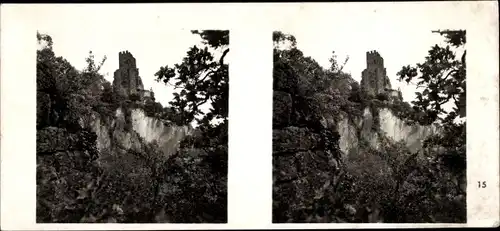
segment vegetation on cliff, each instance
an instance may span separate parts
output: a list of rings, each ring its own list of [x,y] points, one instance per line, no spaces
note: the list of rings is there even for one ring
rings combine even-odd
[[[184,140],[181,144],[181,150],[177,153],[181,157],[194,150],[199,150],[196,158],[189,158],[184,161],[178,161],[169,166],[170,171],[167,175],[174,174],[175,168],[183,169],[190,172],[184,174],[182,182],[184,186],[177,196],[183,199],[179,201],[179,206],[171,212],[177,214],[178,218],[187,222],[212,220],[212,222],[227,222],[227,179],[228,157],[228,101],[229,87],[228,64],[223,61],[229,51],[229,31],[206,30],[204,31],[192,31],[192,33],[200,35],[206,45],[215,50],[222,49],[222,55],[218,60],[214,60],[214,54],[207,47],[201,48],[194,46],[187,52],[187,56],[179,64],[175,64],[173,68],[166,66],[161,68],[156,74],[158,81],[162,81],[166,84],[172,84],[177,89],[183,89],[178,93],[174,93],[174,98],[170,103],[170,113],[166,114],[169,120],[178,125],[187,125],[196,121],[198,131],[195,135]],[[208,110],[201,110],[205,104],[209,105]],[[202,220],[197,217],[209,216]]]
[[[455,54],[449,47],[433,46],[425,62],[414,67],[403,67],[399,74],[402,80],[409,82],[418,77],[418,85],[424,88],[423,93],[417,93],[413,106],[406,102],[388,100],[388,96],[381,94],[371,98],[348,74],[342,72],[334,56],[330,60],[332,64],[330,69],[324,69],[310,57],[305,57],[296,46],[297,42],[293,35],[276,32],[272,35],[275,43],[274,56],[273,156],[273,222],[462,222],[466,222],[465,192],[465,122],[456,123],[456,119],[465,107],[465,51],[461,59],[456,59]],[[358,152],[343,159],[338,148],[339,137],[336,126],[340,114],[345,114],[350,118],[362,116],[364,108],[369,108],[373,117],[372,132],[380,133],[378,109],[387,108],[408,124],[423,125],[438,122],[444,127],[442,133],[431,137],[424,142],[424,149],[412,154],[404,144],[395,142],[379,134],[378,139],[380,149],[374,150],[365,140],[360,140]],[[450,45],[461,47],[465,44],[465,32],[461,31],[443,32]],[[441,106],[449,100],[455,100],[456,108],[450,112],[444,111]],[[316,148],[327,139],[331,144],[325,149]],[[336,153],[330,159],[325,153]],[[297,127],[304,131],[298,134]]]
[[[322,69],[320,65],[309,57],[304,57],[303,53],[296,47],[295,38],[291,35],[286,35],[280,32],[274,32],[273,37],[275,44],[274,54],[273,87],[274,92],[273,101],[273,222],[337,222],[340,204],[337,200],[335,191],[342,182],[337,176],[342,164],[341,152],[338,146],[339,133],[333,128],[339,118],[339,110],[348,103],[340,90],[329,88],[333,79],[331,72]],[[281,50],[281,45],[287,43],[291,46]]]
[[[201,58],[208,61],[212,56],[207,49],[191,48],[183,63],[175,66],[181,69],[179,85],[188,94],[175,98],[170,108],[153,101],[140,103],[132,96],[128,99],[116,94],[112,86],[98,71],[105,59],[97,64],[91,52],[87,58],[87,67],[80,72],[62,57],[57,57],[52,49],[53,41],[49,35],[36,34],[41,47],[37,52],[37,222],[140,222],[144,223],[157,222],[187,223],[227,221],[227,82],[227,65],[222,61],[207,65],[218,73],[212,76],[212,84],[206,83],[205,96],[212,101],[211,113],[199,121],[199,129],[185,141],[173,156],[164,157],[156,143],[147,143],[130,128],[130,109],[141,108],[149,116],[165,122],[186,125],[194,119],[188,115],[198,115],[204,112],[183,111],[183,104],[193,102],[192,87],[199,93],[203,90],[182,77],[189,70],[189,76],[206,72],[201,68],[193,69],[190,60]],[[97,146],[98,136],[89,125],[97,116],[103,126],[110,126],[110,121],[116,120],[115,115],[118,108],[122,108],[127,128],[124,132],[130,133],[137,141],[132,141],[137,148],[115,147],[110,150],[98,151]],[[227,45],[228,32],[208,31],[196,31],[209,46]],[[214,124],[208,123],[211,118],[221,119],[222,123]],[[117,145],[111,136],[111,145]]]

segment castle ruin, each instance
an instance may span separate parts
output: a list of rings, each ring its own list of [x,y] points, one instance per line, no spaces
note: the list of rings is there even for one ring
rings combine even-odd
[[[386,70],[384,66],[384,60],[381,56],[377,51],[370,51],[366,53],[366,59],[367,65],[366,69],[362,71],[361,87],[368,95],[372,96],[376,96],[380,94],[387,94],[390,100],[402,100],[402,93],[398,90],[393,90],[391,86],[390,80],[387,75]]]
[[[150,100],[154,98],[154,93],[151,91],[145,90],[140,76],[139,75],[139,71],[136,65],[136,60],[131,53],[127,51],[122,51],[124,52],[119,52],[119,68],[114,72],[113,89],[120,95],[129,99],[132,95],[136,95],[140,101]]]

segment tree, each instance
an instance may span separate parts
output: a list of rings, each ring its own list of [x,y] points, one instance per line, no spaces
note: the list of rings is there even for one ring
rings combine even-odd
[[[220,161],[225,162],[227,153],[228,94],[228,65],[223,61],[229,51],[229,31],[225,31],[206,30],[204,31],[192,31],[192,33],[200,35],[204,43],[215,51],[210,51],[208,47],[200,48],[194,46],[187,51],[187,55],[180,64],[175,64],[173,68],[167,66],[163,67],[156,73],[157,81],[162,81],[166,84],[172,84],[176,89],[180,89],[180,93],[174,93],[174,98],[170,105],[170,110],[173,115],[169,119],[180,125],[185,125],[196,121],[199,129],[203,135],[194,143],[189,139],[182,145],[191,145],[196,144],[195,147],[200,148],[213,155],[221,157]],[[222,56],[215,62],[213,53],[218,49],[222,49]],[[201,111],[201,106],[210,102],[210,108],[208,112]]]
[[[337,60],[337,58],[338,58],[335,52],[336,51],[332,51],[332,55],[329,59],[330,65],[329,71],[335,74],[340,74],[342,71],[344,67],[349,59],[349,56],[347,56],[343,64],[341,65],[340,66]]]
[[[465,58],[466,52],[465,49],[460,59],[458,59],[456,52],[451,49],[450,45],[457,48],[462,48],[465,44],[465,31],[454,31],[446,30],[437,32],[445,36],[446,41],[449,45],[442,47],[436,44],[430,49],[427,57],[425,57],[425,62],[416,64],[416,66],[404,66],[398,74],[400,81],[404,80],[408,83],[414,79],[418,79],[417,88],[424,88],[422,93],[416,92],[416,99],[412,102],[417,110],[426,113],[425,123],[429,124],[437,120],[447,123],[451,122],[458,117],[465,117],[466,79],[465,80],[466,70]],[[453,101],[455,105],[451,113],[447,113],[443,108],[443,104]],[[440,118],[439,115],[444,115],[444,118]]]
[[[224,60],[229,51],[229,31],[203,30],[205,31],[192,31],[193,34],[198,34],[206,46],[201,48],[194,46],[189,49],[186,56],[180,64],[175,64],[173,68],[167,66],[161,67],[156,74],[157,80],[174,86],[179,92],[174,93],[174,99],[169,103],[170,107],[164,110],[167,119],[179,125],[186,125],[196,122],[198,126],[194,134],[182,141],[180,150],[173,156],[169,160],[166,167],[170,183],[182,182],[176,186],[181,189],[168,195],[169,200],[174,200],[178,203],[167,204],[165,210],[171,218],[179,222],[198,222],[209,221],[225,222],[227,218],[227,184],[228,100],[228,65]],[[219,59],[215,60],[216,51],[223,51]],[[202,110],[202,105],[210,105],[208,111]]]
[[[47,49],[52,50],[53,41],[52,40],[51,36],[46,34],[42,34],[37,31],[37,40],[38,44],[43,48],[40,50]]]
[[[282,45],[289,43],[290,47],[290,49],[296,48],[296,40],[295,36],[288,34],[286,34],[280,31],[274,31],[273,34],[273,40],[274,48],[277,49]]]
[[[424,63],[417,63],[416,67],[406,66],[398,73],[400,79],[409,82],[416,78],[418,80],[417,87],[425,88],[422,93],[418,92],[416,94],[417,99],[413,101],[414,109],[425,114],[426,124],[439,120],[443,126],[444,130],[442,139],[433,138],[427,141],[428,144],[441,142],[441,144],[451,148],[454,145],[463,146],[455,142],[465,140],[465,122],[457,122],[456,118],[465,118],[466,98],[466,65],[465,61],[466,49],[458,60],[456,53],[451,49],[450,45],[457,48],[464,48],[466,31],[462,30],[455,31],[451,30],[445,30],[443,31],[433,31],[445,36],[447,46],[443,47],[436,45],[432,47]],[[455,106],[450,112],[445,111],[442,106],[449,102],[453,102]],[[437,116],[442,114],[442,118]],[[456,139],[460,137],[464,139]]]
[[[208,128],[212,126],[210,123],[216,118],[227,122],[228,108],[228,65],[224,63],[224,59],[229,51],[228,44],[228,31],[193,31],[194,34],[199,34],[206,44],[215,49],[220,48],[224,49],[222,55],[218,61],[214,61],[214,57],[211,51],[207,47],[201,48],[194,46],[187,51],[187,55],[180,64],[175,64],[173,68],[166,66],[161,68],[155,75],[158,81],[162,81],[166,84],[172,84],[175,89],[181,89],[180,93],[174,93],[174,99],[170,104],[177,117],[174,121],[180,125],[189,124],[195,120],[201,128]],[[206,103],[210,103],[211,107],[210,111],[205,113],[201,110],[201,106]]]
[[[441,133],[430,137],[424,141],[424,152],[429,158],[427,163],[420,163],[417,173],[421,175],[425,180],[418,184],[426,188],[426,197],[419,201],[431,203],[428,207],[435,209],[428,212],[430,221],[435,220],[434,214],[439,214],[444,222],[453,222],[462,221],[466,218],[465,209],[465,192],[463,188],[466,171],[466,124],[465,120],[466,96],[466,51],[464,47],[466,40],[466,30],[440,30],[432,32],[441,34],[445,37],[446,47],[436,45],[431,48],[423,63],[419,63],[414,66],[406,66],[398,73],[400,80],[404,80],[408,83],[414,79],[418,79],[417,86],[424,89],[422,93],[416,92],[416,98],[413,102],[415,111],[424,115],[420,123],[429,124],[435,121],[440,122],[442,128]],[[454,105],[451,111],[444,110],[443,105],[451,101]],[[463,49],[463,53],[458,59],[457,54],[452,48],[459,50]],[[444,210],[444,205],[450,205]],[[455,119],[462,118],[462,122]]]
[[[89,56],[87,60],[89,67],[82,72],[73,67],[67,60],[61,57],[57,57],[52,50],[53,43],[52,38],[48,35],[37,33],[37,40],[41,47],[37,52],[37,92],[39,100],[48,99],[44,102],[39,102],[43,105],[47,105],[51,109],[47,109],[50,115],[45,119],[41,118],[39,125],[48,126],[67,126],[70,128],[75,128],[79,127],[79,120],[82,116],[86,115],[95,104],[97,95],[100,89],[99,83],[103,80],[103,76],[97,73],[98,69],[93,64],[93,56]]]
[[[282,82],[297,82],[295,83],[291,83],[299,95],[307,96],[311,96],[316,93],[323,91],[330,86],[330,79],[326,76],[326,72],[315,60],[310,57],[305,57],[302,51],[297,48],[295,39],[293,35],[284,34],[281,32],[275,32],[276,35],[273,36],[275,40],[274,55],[274,62],[275,66],[273,75],[275,85],[278,85]],[[292,46],[284,49],[279,49],[279,45],[275,42],[284,43],[292,43]]]
[[[37,222],[79,222],[81,218],[89,215],[88,208],[94,204],[93,193],[98,186],[102,171],[98,164],[99,153],[96,146],[97,135],[88,128],[81,125],[80,121],[86,117],[86,113],[90,113],[96,103],[98,94],[94,94],[96,81],[102,78],[95,69],[88,69],[82,72],[75,69],[66,59],[56,56],[52,49],[53,42],[51,36],[37,33],[37,40],[40,47],[37,51],[37,163]],[[93,57],[89,57],[87,63],[93,63]],[[53,143],[53,140],[66,141]]]
[[[210,46],[215,51],[210,51],[208,47],[200,48],[194,46],[187,51],[187,55],[180,64],[175,64],[173,69],[167,66],[163,67],[156,73],[157,81],[162,81],[166,84],[173,84],[176,89],[181,89],[179,93],[174,93],[174,98],[170,105],[170,110],[175,117],[171,119],[179,125],[185,125],[190,123],[196,121],[202,134],[201,138],[195,143],[196,148],[202,148],[208,153],[218,156],[220,154],[221,161],[225,162],[227,149],[228,97],[228,65],[223,61],[229,51],[229,31],[225,31],[205,30],[206,31],[192,31],[192,33],[200,35],[204,43]],[[222,56],[215,62],[213,53],[218,49],[222,49]],[[210,103],[210,108],[208,112],[203,112],[200,107],[206,103]],[[194,144],[188,139],[185,143]]]
[[[95,57],[92,52],[93,51],[89,51],[89,56],[85,59],[87,63],[87,65],[85,69],[82,71],[85,73],[98,73],[103,65],[107,58],[105,55],[99,64],[96,64],[95,61]]]

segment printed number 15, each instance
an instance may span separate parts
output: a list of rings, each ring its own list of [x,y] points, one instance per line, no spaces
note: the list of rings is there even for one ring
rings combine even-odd
[[[478,188],[486,188],[486,181],[478,181]]]

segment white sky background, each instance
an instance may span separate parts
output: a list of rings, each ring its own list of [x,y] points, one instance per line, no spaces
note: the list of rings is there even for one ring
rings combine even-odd
[[[297,40],[297,46],[306,56],[310,56],[325,68],[329,67],[329,60],[333,50],[337,55],[338,64],[342,64],[348,55],[349,59],[342,71],[349,72],[356,81],[361,81],[361,72],[366,68],[366,51],[377,50],[383,57],[388,76],[394,89],[401,89],[404,100],[410,102],[415,98],[416,86],[397,81],[396,73],[405,65],[412,65],[423,61],[429,49],[435,44],[443,43],[444,37],[430,31],[440,29],[464,29],[453,27],[436,27],[436,23],[418,8],[408,11],[394,11],[387,7],[361,13],[363,20],[358,20],[360,16],[352,15],[343,7],[327,9],[333,18],[327,22],[328,28],[311,26],[318,23],[314,15],[308,15],[308,20],[297,18],[290,28],[275,28],[283,32],[293,34]],[[114,71],[118,68],[118,52],[127,50],[135,56],[145,90],[154,89],[156,100],[166,107],[172,98],[173,89],[164,84],[154,81],[154,75],[161,66],[179,63],[186,54],[188,48],[194,45],[202,46],[200,37],[190,33],[190,30],[200,28],[179,28],[144,26],[136,26],[157,24],[161,25],[162,19],[153,15],[142,14],[132,20],[122,21],[130,13],[126,11],[116,11],[112,18],[101,9],[97,8],[92,17],[86,17],[84,22],[78,11],[59,11],[61,14],[45,14],[37,23],[40,32],[52,36],[54,43],[53,47],[56,54],[65,58],[78,69],[85,67],[85,59],[91,49],[94,53],[96,61],[100,61],[104,55],[108,57],[100,72],[112,83]],[[404,18],[406,23],[393,23],[400,18]],[[228,63],[230,58],[229,53],[227,57]]]
[[[357,15],[353,15],[352,10],[345,8],[354,8],[357,4],[347,4],[346,7],[328,8],[328,14],[332,15],[330,20],[321,26],[314,26],[308,22],[312,21],[316,24],[322,20],[315,19],[315,15],[309,15],[307,21],[303,18],[290,22],[290,28],[276,28],[284,33],[293,34],[297,40],[297,48],[303,52],[305,56],[310,56],[325,68],[329,68],[330,64],[329,60],[334,50],[337,56],[337,61],[339,65],[343,64],[348,55],[349,59],[344,67],[343,71],[351,74],[358,83],[361,79],[361,73],[366,67],[366,51],[377,50],[383,58],[385,67],[393,89],[401,89],[404,101],[410,102],[415,99],[416,86],[404,82],[399,82],[396,73],[400,71],[403,66],[424,62],[426,56],[433,45],[438,44],[444,44],[444,37],[436,33],[431,33],[432,30],[445,29],[465,29],[454,26],[446,27],[438,26],[433,20],[428,8],[415,7],[410,11],[409,9],[396,11],[392,8],[381,8],[374,10],[356,9]],[[404,19],[404,23],[394,23]],[[322,12],[317,14],[324,16]],[[458,21],[455,25],[460,24]]]
[[[89,4],[1,5],[1,156],[2,191],[1,196],[1,227],[7,230],[113,230],[220,228],[366,228],[474,226],[498,227],[499,201],[498,160],[498,3],[493,1],[436,2],[390,2],[279,4],[230,4],[221,6],[217,4]],[[404,65],[422,61],[433,42],[426,43],[433,35],[429,30],[441,28],[467,29],[468,66],[467,129],[467,181],[472,183],[468,185],[467,196],[468,224],[271,224],[272,198],[272,30],[295,33],[300,50],[326,66],[332,50],[337,51],[340,61],[349,53],[350,59],[344,70],[349,71],[357,81],[363,69],[366,51],[377,49],[384,58],[387,70],[393,86],[397,84],[395,73]],[[162,65],[178,63],[192,43],[186,41],[191,29],[229,29],[232,60],[230,66],[230,105],[228,191],[228,225],[188,224],[35,224],[36,195],[36,117],[36,45],[35,34],[37,29],[52,34],[56,54],[65,57],[77,68],[82,68],[89,50],[94,50],[97,60],[106,53],[108,60],[104,69],[111,75],[117,67],[117,53],[126,48],[136,57],[140,74],[147,89],[151,86],[153,75]],[[487,181],[489,187],[478,189],[475,181]],[[164,86],[160,84],[158,90],[152,87],[159,99]],[[184,38],[175,27],[184,27],[186,33]],[[403,89],[406,101],[412,95]]]
[[[114,12],[113,17],[103,12],[97,12],[105,9],[97,8],[92,17],[83,17],[79,13],[86,13],[75,11],[59,11],[61,14],[45,14],[38,23],[38,32],[50,35],[54,41],[53,48],[56,56],[62,56],[78,69],[82,70],[86,65],[85,59],[91,50],[95,57],[96,65],[106,55],[107,59],[99,72],[104,75],[106,79],[112,83],[114,71],[118,68],[118,52],[127,50],[134,56],[139,73],[146,91],[152,89],[155,94],[156,101],[161,103],[165,107],[173,97],[173,87],[168,86],[161,82],[156,82],[154,74],[163,66],[167,65],[172,68],[174,64],[181,62],[190,47],[195,45],[200,48],[205,46],[198,34],[191,34],[191,30],[200,30],[200,28],[178,28],[170,29],[169,27],[137,26],[144,25],[161,24],[162,19],[146,14],[141,15],[125,22],[119,23],[126,16],[127,11]],[[225,63],[229,63],[230,59],[229,52],[225,59]],[[221,52],[215,52],[214,57],[219,57]],[[137,25],[128,26],[132,21]]]

